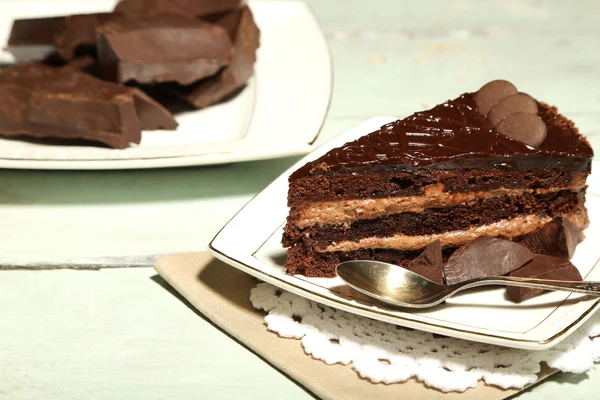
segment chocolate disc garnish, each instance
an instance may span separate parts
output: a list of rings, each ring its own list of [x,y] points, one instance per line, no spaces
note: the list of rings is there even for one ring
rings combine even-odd
[[[533,114],[537,114],[538,110],[537,102],[531,97],[522,93],[518,93],[504,98],[492,107],[488,114],[488,119],[494,126],[508,115],[519,112],[523,112]]]
[[[533,114],[522,112],[518,112],[508,116],[499,122],[495,127],[497,131],[513,139],[524,143],[533,147],[537,147],[545,140],[547,131],[545,124],[539,116]]]
[[[475,99],[479,112],[485,115],[487,115],[491,108],[501,100],[507,97],[518,93],[518,91],[513,84],[505,80],[494,80],[481,87],[475,94]]]

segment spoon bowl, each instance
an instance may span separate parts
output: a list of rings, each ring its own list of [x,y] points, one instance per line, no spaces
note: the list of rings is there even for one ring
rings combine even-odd
[[[412,308],[426,308],[440,304],[449,297],[460,291],[480,286],[493,285],[501,285],[520,286],[546,290],[559,290],[586,294],[600,297],[600,282],[584,282],[562,281],[512,277],[503,276],[479,278],[451,285],[442,285],[427,279],[422,276],[396,265],[383,262],[363,260],[341,262],[336,268],[337,275],[354,289],[368,296],[393,306]]]

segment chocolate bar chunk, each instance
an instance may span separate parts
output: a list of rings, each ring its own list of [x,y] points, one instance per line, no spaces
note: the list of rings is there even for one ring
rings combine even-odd
[[[520,268],[510,273],[509,276],[516,277],[556,280],[571,281],[582,281],[582,278],[578,270],[569,260],[545,255],[535,255],[532,261]],[[507,286],[506,293],[508,299],[518,303],[543,293],[543,290],[513,286]]]
[[[95,56],[96,52],[96,27],[104,23],[114,16],[110,13],[98,13],[96,14],[84,14],[67,16],[65,19],[64,29],[55,37],[55,42],[57,51],[62,58],[66,60],[70,60],[77,55],[87,54]]]
[[[54,39],[65,27],[65,17],[54,17],[52,18],[18,19],[14,21],[12,27],[7,45],[6,50],[12,54],[18,63],[22,63],[41,60],[54,53],[56,49]]]
[[[549,223],[539,230],[525,235],[519,242],[535,253],[548,255],[556,257],[571,259],[577,245],[581,239],[581,230],[568,219],[561,217],[556,217]]]
[[[128,89],[109,84],[69,68],[57,68],[36,64],[5,68],[0,75],[0,95],[3,100],[0,104],[0,134],[7,136],[25,136],[41,138],[85,139],[102,143],[114,148],[126,148],[131,142],[139,144],[141,137],[141,129],[135,108],[134,99]]]
[[[84,14],[60,17],[25,19],[15,20],[9,37],[7,49],[19,63],[44,60],[55,52],[63,59],[68,61],[77,55],[85,54],[95,56],[95,47],[96,43],[95,30],[96,26],[112,18],[112,14],[106,13],[98,13],[94,14]]]
[[[158,129],[173,130],[177,129],[178,124],[171,113],[164,107],[141,90],[140,89],[131,87],[130,90],[134,96],[135,108],[143,130],[156,130]]]
[[[96,59],[87,55],[83,55],[85,56],[76,57],[70,60],[67,65],[75,70],[85,72],[95,76],[96,74]],[[44,64],[48,64],[45,61]]]
[[[228,64],[231,58],[231,41],[225,29],[219,26],[174,15],[166,15],[142,20],[127,20],[120,18],[98,27],[97,34],[99,69],[102,78],[119,82],[136,81],[140,83],[165,82],[173,81],[183,85],[187,85],[216,73],[224,66]]]
[[[451,256],[443,269],[446,284],[450,285],[477,278],[505,275],[519,268],[531,260],[534,255],[528,248],[518,243],[503,239],[491,237],[480,237],[456,250]]]
[[[93,98],[95,90],[99,90],[99,100],[105,100],[117,96],[121,98],[130,97],[135,109],[135,119],[142,130],[152,130],[161,129],[174,130],[178,125],[174,118],[165,108],[139,89],[125,86],[115,83],[103,81],[85,73],[78,71],[76,67],[84,68],[90,65],[90,58],[82,57],[72,61],[75,67],[67,66],[59,68],[51,67],[38,63],[23,64],[6,68],[0,73],[0,83],[21,85],[29,89],[39,88],[38,92],[53,94],[57,96],[61,93],[65,93],[73,97],[74,101],[80,93],[83,97],[80,102],[85,103],[89,101],[86,96]],[[125,136],[134,138],[133,143],[139,143],[140,134]],[[65,137],[67,136],[37,135],[31,135],[41,137],[51,136],[56,137]],[[80,117],[92,119],[93,114]],[[68,118],[64,115],[57,115],[56,118]],[[0,126],[0,134],[10,135],[4,132]],[[73,116],[74,120],[81,116]],[[91,103],[90,109],[94,108]]]
[[[181,15],[190,18],[195,18],[207,15],[219,13],[239,7],[243,1],[240,0],[122,0],[116,6],[114,11],[124,14],[129,19],[141,19],[167,13]]]
[[[237,27],[234,42],[234,53],[231,63],[215,76],[201,81],[196,84],[185,87],[175,87],[171,89],[191,104],[198,108],[202,108],[215,103],[223,99],[237,90],[243,87],[254,72],[254,64],[256,60],[256,51],[259,45],[259,38],[260,32],[253,19],[252,14],[248,7],[244,7],[236,11]]]
[[[442,265],[442,251],[441,242],[437,240],[426,247],[422,253],[408,264],[407,269],[420,275],[432,281],[440,284],[444,284],[443,280]]]

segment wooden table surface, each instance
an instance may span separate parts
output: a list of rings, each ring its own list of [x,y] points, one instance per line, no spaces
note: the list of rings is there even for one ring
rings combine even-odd
[[[306,392],[183,305],[151,268],[91,271],[0,271],[0,399],[147,399],[310,398]],[[600,148],[600,1],[410,1],[308,0],[325,30],[334,59],[335,87],[331,108],[321,136],[322,141],[373,115],[403,116],[477,88],[490,79],[503,78],[513,81],[520,89],[557,106],[588,135],[597,152]],[[289,158],[215,167],[161,170],[89,172],[0,171],[0,262],[52,262],[79,257],[197,251],[204,249],[214,234],[240,207],[297,159]],[[583,375],[563,374],[518,397],[525,399],[589,398],[595,394],[600,368]]]

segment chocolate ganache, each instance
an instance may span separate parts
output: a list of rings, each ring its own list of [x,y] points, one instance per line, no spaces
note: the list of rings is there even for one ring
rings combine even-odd
[[[547,134],[542,143],[536,148],[500,133],[484,115],[478,111],[474,93],[465,93],[459,97],[436,106],[430,110],[418,112],[406,118],[384,125],[378,130],[333,150],[316,160],[305,165],[290,176],[290,181],[313,175],[326,174],[330,171],[353,170],[376,167],[410,170],[428,168],[540,168],[561,166],[581,171],[589,171],[593,154],[590,145],[579,133],[572,122],[558,115],[555,108],[538,102],[538,115],[546,126]]]

